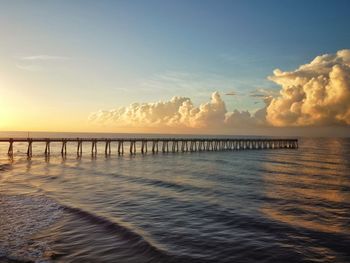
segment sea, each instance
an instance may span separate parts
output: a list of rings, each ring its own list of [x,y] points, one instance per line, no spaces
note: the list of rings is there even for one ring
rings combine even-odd
[[[8,143],[0,143],[0,262],[163,262],[350,262],[350,138],[307,138],[301,137],[298,149],[239,150],[232,151],[143,154],[130,155],[127,150],[124,155],[117,155],[117,145],[112,144],[112,155],[104,156],[104,144],[99,143],[97,156],[91,156],[91,144],[83,144],[83,154],[80,158],[76,153],[77,146],[73,143],[68,144],[67,155],[62,157],[60,153],[61,144],[53,142],[50,156],[44,156],[44,143],[34,143],[32,158],[26,157],[27,143],[14,143],[14,157],[7,156]],[[167,135],[41,133],[29,133],[30,137],[168,137]],[[0,133],[0,137],[28,137],[27,133]]]

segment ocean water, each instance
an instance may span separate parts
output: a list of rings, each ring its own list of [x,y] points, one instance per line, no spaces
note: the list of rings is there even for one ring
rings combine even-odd
[[[299,149],[286,149],[156,154],[116,155],[116,145],[112,146],[112,156],[103,155],[103,145],[99,145],[99,154],[92,158],[87,145],[81,158],[76,157],[76,145],[68,145],[68,154],[64,159],[60,154],[60,144],[53,145],[51,157],[47,158],[43,155],[44,144],[34,144],[34,156],[27,160],[25,144],[16,143],[14,159],[7,158],[7,144],[0,143],[0,262],[215,262],[350,262],[350,139],[331,138],[323,139],[299,138]],[[69,135],[57,134],[57,138]],[[68,136],[77,137],[76,133]]]

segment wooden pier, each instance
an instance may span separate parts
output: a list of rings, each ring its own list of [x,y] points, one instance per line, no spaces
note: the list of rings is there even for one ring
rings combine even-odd
[[[288,139],[284,138],[280,139],[272,138],[187,138],[0,138],[0,142],[9,143],[8,156],[14,156],[14,143],[27,143],[27,156],[30,157],[33,153],[33,143],[45,143],[44,155],[48,156],[51,152],[51,143],[61,143],[61,155],[67,155],[67,143],[76,145],[76,150],[77,156],[81,156],[83,152],[83,144],[91,146],[91,155],[97,155],[97,144],[104,144],[104,154],[109,156],[112,152],[112,146],[115,147],[117,154],[121,155],[128,151],[131,154],[136,154],[138,149],[140,153],[144,154],[148,152],[155,153],[161,152],[164,153],[210,151],[227,151],[255,149],[255,150],[266,149],[294,149],[298,148],[298,139]]]

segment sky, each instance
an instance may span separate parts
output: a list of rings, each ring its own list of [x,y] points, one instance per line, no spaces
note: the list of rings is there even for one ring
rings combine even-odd
[[[271,128],[290,131],[324,128],[330,133],[348,133],[350,122],[350,91],[349,76],[350,58],[349,1],[223,1],[180,0],[176,1],[87,1],[34,1],[0,0],[0,131],[56,131],[125,132],[232,133],[250,131],[258,132]]]

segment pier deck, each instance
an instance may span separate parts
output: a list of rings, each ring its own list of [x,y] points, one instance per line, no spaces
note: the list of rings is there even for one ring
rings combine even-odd
[[[8,155],[12,156],[14,153],[14,144],[20,142],[28,143],[27,150],[27,155],[32,157],[33,151],[33,143],[41,142],[45,144],[44,155],[50,155],[51,150],[50,143],[62,143],[61,154],[66,156],[67,152],[67,144],[75,144],[77,155],[81,157],[83,145],[89,143],[91,147],[91,155],[97,155],[97,143],[104,143],[104,153],[109,156],[112,151],[111,146],[115,144],[118,154],[124,154],[126,150],[132,154],[136,154],[138,148],[141,154],[149,152],[156,153],[161,152],[165,153],[174,152],[220,151],[257,149],[279,149],[283,148],[290,149],[294,149],[298,148],[298,139],[279,138],[0,138],[0,143],[9,143]]]

